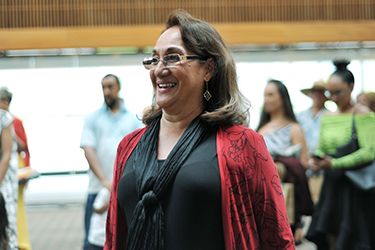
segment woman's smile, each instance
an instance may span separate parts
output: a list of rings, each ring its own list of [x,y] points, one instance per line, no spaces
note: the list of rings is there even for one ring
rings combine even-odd
[[[158,92],[161,93],[165,93],[171,91],[177,84],[172,82],[164,81],[159,81],[157,82]]]
[[[176,83],[169,82],[163,81],[158,81],[157,84],[158,88],[172,88],[177,85],[176,84]]]

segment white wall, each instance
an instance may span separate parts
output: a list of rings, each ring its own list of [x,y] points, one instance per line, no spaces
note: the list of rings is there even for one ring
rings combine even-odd
[[[99,108],[103,103],[102,91],[100,82],[103,76],[109,73],[118,75],[122,83],[122,89],[120,94],[125,100],[125,104],[130,111],[136,114],[140,114],[144,107],[151,104],[152,90],[148,72],[141,65],[133,66],[128,66],[46,68],[36,69],[16,69],[0,70],[1,86],[7,86],[14,96],[11,105],[11,112],[23,120],[29,143],[31,158],[31,165],[40,172],[46,172],[80,170],[85,170],[89,168],[79,145],[80,137],[83,124],[83,116]],[[289,89],[295,112],[299,112],[311,106],[311,100],[299,92],[300,89],[310,87],[314,81],[320,78],[327,79],[334,69],[331,61],[299,61],[283,62],[241,62],[237,64],[239,83],[240,88],[252,103],[250,128],[256,128],[263,100],[263,92],[266,82],[271,78],[283,81]],[[375,91],[375,60],[362,61],[354,60],[349,66],[356,78],[356,84],[353,93],[353,99],[362,91],[363,86],[368,90]]]

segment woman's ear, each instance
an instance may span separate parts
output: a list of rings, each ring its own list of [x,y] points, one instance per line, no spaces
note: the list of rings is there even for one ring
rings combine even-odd
[[[350,91],[353,91],[354,87],[354,83],[352,83],[348,86],[350,87]]]
[[[206,72],[204,77],[204,81],[207,82],[212,78],[215,68],[214,62],[212,58],[210,58],[206,61],[205,66],[205,68]]]

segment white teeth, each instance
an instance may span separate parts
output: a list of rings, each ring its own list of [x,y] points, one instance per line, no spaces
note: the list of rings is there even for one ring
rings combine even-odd
[[[161,88],[170,88],[175,86],[177,84],[175,83],[172,83],[168,84],[159,84],[157,85]]]

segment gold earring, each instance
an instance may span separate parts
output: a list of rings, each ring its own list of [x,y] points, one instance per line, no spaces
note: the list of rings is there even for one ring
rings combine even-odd
[[[207,102],[208,101],[210,100],[212,96],[208,90],[208,82],[204,82],[206,83],[206,90],[203,95]]]

